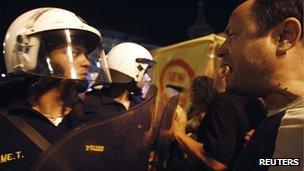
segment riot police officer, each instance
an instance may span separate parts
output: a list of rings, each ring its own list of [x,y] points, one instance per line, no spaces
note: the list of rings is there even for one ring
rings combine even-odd
[[[149,68],[153,66],[155,63],[152,56],[147,49],[138,44],[129,42],[125,42],[117,45],[111,49],[107,56],[107,62],[112,81],[110,85],[102,87],[100,90],[96,89],[86,94],[85,100],[84,101],[89,104],[105,119],[118,115],[132,107],[140,103],[143,99],[143,89],[147,89],[146,85],[148,85],[151,79],[147,72]]]
[[[1,159],[0,166],[0,170],[29,170],[42,152],[47,150],[51,144],[58,142],[69,131],[90,120],[95,115],[93,111],[78,98],[77,94],[86,90],[87,78],[90,68],[95,64],[90,62],[87,56],[93,52],[100,52],[101,36],[100,32],[87,24],[73,13],[64,9],[54,8],[39,8],[27,12],[18,17],[10,26],[5,37],[4,44],[4,54],[6,66],[9,78],[14,81],[1,82],[1,88],[13,91],[2,92],[2,98],[8,98],[8,96],[16,96],[13,90],[21,84],[25,85],[23,95],[18,98],[11,101],[6,108],[1,110],[0,121],[0,135],[1,133],[0,148]],[[100,55],[99,62],[103,62],[104,58]]]

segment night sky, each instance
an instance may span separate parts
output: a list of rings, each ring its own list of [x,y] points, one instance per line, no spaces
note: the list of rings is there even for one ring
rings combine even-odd
[[[35,0],[0,0],[0,40],[3,41],[6,32],[11,22],[21,14],[29,10],[39,7],[60,7],[71,11],[83,18],[86,22],[95,27],[102,29],[109,29],[134,35],[138,35],[144,37],[152,44],[163,46],[172,44],[187,40],[189,40],[187,33],[187,29],[194,24],[197,14],[197,10],[199,1],[205,1],[207,20],[216,30],[223,30],[227,22],[229,15],[233,9],[240,0],[173,0],[151,1],[143,1],[138,0],[134,1],[120,1],[88,0],[45,0],[41,1]],[[1,73],[5,71],[1,53],[0,58],[0,71]],[[2,50],[2,45],[0,49]]]

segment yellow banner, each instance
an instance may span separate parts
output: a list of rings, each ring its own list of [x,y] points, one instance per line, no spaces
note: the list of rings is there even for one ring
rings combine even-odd
[[[153,83],[157,86],[158,90],[158,95],[162,94],[165,87],[173,87],[181,91],[180,93],[179,104],[183,109],[187,110],[190,105],[190,89],[192,82],[195,77],[204,75],[212,78],[215,62],[215,50],[217,46],[223,43],[224,39],[213,34],[199,38],[194,39],[176,44],[152,50],[151,52],[153,56],[156,61],[156,64],[153,69]],[[159,103],[160,97],[157,97],[157,104]]]

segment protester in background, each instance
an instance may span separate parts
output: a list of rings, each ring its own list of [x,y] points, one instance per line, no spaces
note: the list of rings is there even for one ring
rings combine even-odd
[[[197,133],[197,140],[195,140],[186,135],[186,126],[187,120],[184,112],[178,112],[177,115],[175,122],[174,120],[173,134],[178,143],[196,162],[195,169],[202,170],[210,168],[214,170],[222,170],[231,169],[238,155],[243,149],[245,142],[244,140],[246,133],[252,129],[251,123],[255,122],[259,123],[262,118],[266,117],[266,110],[256,103],[251,103],[254,101],[250,98],[241,97],[225,93],[224,94],[226,84],[225,80],[230,69],[219,60],[216,65],[217,67],[214,77],[214,82],[213,87],[221,92],[214,96],[209,105],[204,119],[199,126]],[[251,111],[259,111],[256,113]],[[254,118],[252,115],[258,116]]]
[[[204,117],[210,102],[215,94],[217,93],[215,89],[212,88],[212,83],[213,83],[212,79],[204,76],[197,76],[193,81],[193,83],[191,87],[191,101],[192,103],[189,112],[187,112],[187,117],[188,121],[187,128],[187,132],[195,133],[196,134],[197,129]]]

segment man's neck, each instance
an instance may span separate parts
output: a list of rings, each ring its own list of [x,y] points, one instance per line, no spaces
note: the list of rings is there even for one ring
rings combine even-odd
[[[274,91],[270,93],[265,97],[263,98],[266,104],[269,111],[276,110],[277,110],[284,107],[295,100],[301,96],[303,96],[303,94],[295,93],[290,92],[285,90],[280,90],[282,91]]]
[[[263,97],[266,103],[269,110],[274,110],[279,109],[283,107],[292,102],[298,98],[304,95],[304,85],[303,58],[304,60],[303,51],[303,45],[300,41],[297,45],[298,48],[293,48],[293,51],[289,51],[289,56],[285,59],[284,63],[280,65],[278,70],[277,71],[276,82],[278,83],[277,86],[273,87],[272,88],[271,92],[265,97]]]
[[[32,108],[38,111],[44,115],[46,116],[53,117],[62,117],[66,115],[71,109],[67,107],[65,107],[62,100],[61,99],[61,95],[57,88],[53,89],[52,89],[46,92],[40,96],[33,102],[31,102],[32,104]]]

